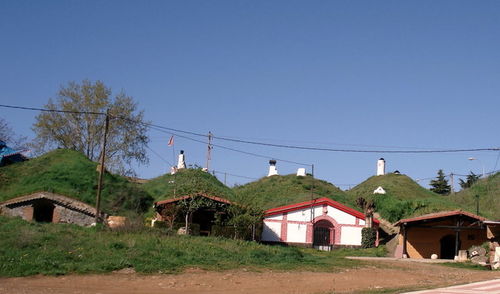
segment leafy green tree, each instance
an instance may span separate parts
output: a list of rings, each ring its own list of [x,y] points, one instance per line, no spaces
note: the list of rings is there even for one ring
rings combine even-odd
[[[61,87],[55,100],[50,99],[44,107],[51,110],[62,110],[67,112],[42,112],[36,118],[33,129],[36,134],[35,145],[38,150],[42,152],[55,147],[67,148],[81,152],[87,156],[90,160],[97,161],[101,153],[105,119],[104,115],[93,113],[104,113],[109,109],[110,118],[106,157],[107,165],[117,172],[124,174],[132,172],[130,166],[133,161],[143,164],[148,162],[145,148],[149,140],[146,126],[143,122],[143,111],[138,111],[137,106],[132,97],[126,95],[123,91],[113,96],[111,89],[107,87],[100,81],[92,82],[84,79],[81,83],[71,82]]]
[[[438,194],[444,195],[448,195],[451,191],[451,186],[448,184],[448,180],[446,180],[444,173],[442,169],[440,169],[436,178],[436,179],[431,180],[430,185],[431,186],[430,190]]]
[[[264,211],[255,207],[249,206],[243,206],[236,204],[229,207],[228,211],[229,215],[228,225],[232,226],[234,230],[234,234],[233,239],[239,239],[237,238],[256,240],[256,232],[258,227],[262,222],[264,215]]]
[[[465,189],[470,187],[479,180],[481,176],[475,174],[471,171],[469,175],[467,175],[466,180],[465,182],[462,178],[461,180],[460,178],[459,183],[462,189]]]

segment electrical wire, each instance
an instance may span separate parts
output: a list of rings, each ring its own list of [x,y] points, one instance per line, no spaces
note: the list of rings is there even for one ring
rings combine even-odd
[[[216,139],[238,143],[255,145],[271,147],[302,150],[335,152],[352,153],[378,153],[407,154],[438,153],[476,152],[485,151],[500,151],[500,147],[481,148],[447,149],[425,150],[373,150],[351,149],[341,149],[316,147],[293,145],[279,144],[230,138],[226,137],[212,136],[213,139]],[[208,137],[208,135],[184,130],[167,127],[150,123],[133,120],[122,116],[110,115],[112,117],[131,121],[148,126],[159,128],[169,131],[203,137]],[[97,112],[69,111],[45,109],[41,108],[25,107],[0,104],[0,107],[13,108],[17,109],[32,110],[55,112],[91,114],[105,115],[105,113]],[[215,146],[217,145],[213,144],[211,145]]]
[[[173,166],[173,164],[169,161],[164,158],[158,153],[152,149],[148,146],[146,144],[146,148],[149,150],[162,160],[170,166]]]
[[[106,115],[106,113],[99,112],[79,111],[58,110],[42,108],[28,107],[16,106],[0,104],[0,107],[15,109],[28,110],[40,111],[47,112],[67,113],[80,114],[85,114],[102,115]]]
[[[293,161],[275,157],[273,156],[259,154],[245,151],[217,144],[211,144],[212,146],[231,151],[252,156],[257,157],[268,159],[274,159],[279,161],[298,165],[303,166],[311,166],[311,164]],[[171,131],[165,131],[161,129],[159,129],[155,126],[151,126],[150,128],[155,130],[158,131],[177,136],[181,138],[204,144],[206,144],[206,142],[199,140],[183,135],[181,135]]]

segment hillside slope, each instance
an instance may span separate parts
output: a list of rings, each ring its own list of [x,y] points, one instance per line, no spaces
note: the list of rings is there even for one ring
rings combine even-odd
[[[167,199],[174,198],[174,189],[176,196],[182,196],[197,193],[203,193],[224,198],[231,200],[235,200],[234,193],[232,190],[219,181],[216,177],[209,173],[205,172],[200,169],[180,169],[175,175],[167,174],[161,176],[148,181],[142,185],[143,189],[149,193],[157,201]]]
[[[240,203],[251,204],[263,209],[267,209],[280,206],[306,201],[311,199],[311,187],[314,186],[314,197],[327,197],[352,207],[355,207],[354,202],[350,201],[349,197],[341,190],[332,184],[322,180],[317,179],[313,179],[309,176],[303,177],[298,177],[291,173],[290,175],[265,177],[253,182],[248,183],[244,185],[233,188]]]
[[[352,202],[359,197],[370,198],[374,199],[376,206],[376,211],[384,218],[394,222],[402,218],[445,210],[462,208],[462,206],[449,200],[450,196],[442,196],[434,193],[424,188],[407,176],[402,174],[389,174],[381,176],[372,176],[352,189],[347,192]],[[373,191],[380,186],[386,191],[386,194],[373,194]]]
[[[480,180],[470,187],[450,196],[451,201],[463,207],[467,207],[469,211],[476,213],[476,195],[479,195],[479,210],[481,215],[494,220],[500,220],[500,173],[496,173],[496,174]]]
[[[89,160],[82,154],[73,150],[57,149],[28,161],[5,166],[0,168],[0,202],[19,196],[39,191],[49,191],[75,198],[91,205],[95,205],[98,174],[96,170],[97,164]],[[152,198],[137,185],[129,182],[123,177],[106,173],[103,181],[102,200],[102,209],[108,213],[115,213],[126,214],[133,211],[142,212],[146,210],[151,206]]]

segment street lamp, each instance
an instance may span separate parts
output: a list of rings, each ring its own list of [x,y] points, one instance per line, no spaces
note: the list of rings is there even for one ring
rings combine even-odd
[[[480,162],[482,166],[482,177],[485,178],[485,167],[481,160],[478,159],[473,157],[469,157],[468,160],[476,160]]]

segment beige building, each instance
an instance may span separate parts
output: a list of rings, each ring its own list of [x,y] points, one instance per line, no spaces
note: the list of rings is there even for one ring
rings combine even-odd
[[[435,253],[439,259],[454,259],[458,254],[459,250],[467,250],[471,247],[477,245],[481,245],[489,240],[487,233],[488,229],[487,220],[484,218],[465,211],[456,210],[454,211],[446,211],[424,215],[417,217],[399,220],[396,224],[400,227],[399,240],[399,244],[396,250],[396,257],[405,257],[418,259],[429,258]]]

